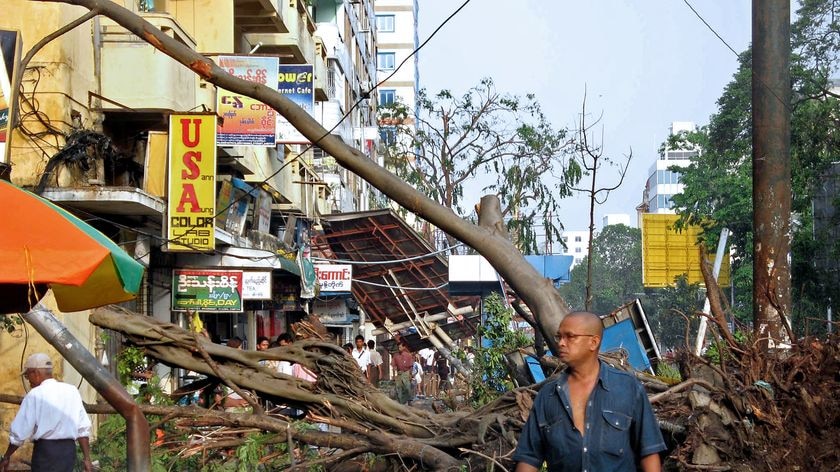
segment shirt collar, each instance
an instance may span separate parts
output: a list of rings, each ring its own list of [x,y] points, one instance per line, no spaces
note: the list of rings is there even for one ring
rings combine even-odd
[[[607,391],[610,391],[613,384],[612,380],[612,376],[609,371],[609,367],[603,360],[599,360],[600,367],[599,370],[598,382],[603,389]],[[564,388],[568,381],[568,375],[567,369],[564,368],[560,374],[557,381],[558,391]]]

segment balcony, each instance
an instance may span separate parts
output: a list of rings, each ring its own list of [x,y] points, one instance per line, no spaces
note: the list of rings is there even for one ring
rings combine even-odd
[[[302,0],[284,0],[289,3],[281,2],[283,10],[283,18],[287,29],[287,33],[246,32],[245,37],[249,43],[255,45],[261,43],[260,53],[267,54],[275,54],[281,56],[281,63],[289,63],[293,64],[312,63],[315,58],[315,41],[314,37],[315,27],[314,22]]]
[[[329,87],[329,73],[327,63],[327,56],[324,44],[320,37],[315,36],[315,52],[313,65],[314,71],[314,101],[324,101],[330,98],[328,91]]]
[[[124,110],[128,108],[139,110],[188,110],[195,107],[196,84],[195,73],[159,51],[142,39],[123,28],[104,16],[101,21],[102,44],[101,49],[101,82],[102,110]],[[186,33],[172,16],[161,13],[141,13],[142,17],[171,37],[193,49],[197,46],[195,40]],[[143,80],[137,80],[137,71],[143,71]]]
[[[234,27],[244,33],[288,33],[289,30],[284,20],[284,0],[234,0]]]

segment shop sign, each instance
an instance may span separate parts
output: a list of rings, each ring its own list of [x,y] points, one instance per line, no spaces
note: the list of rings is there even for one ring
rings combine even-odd
[[[172,290],[172,311],[179,311],[191,310],[209,312],[242,312],[243,271],[190,269],[174,269],[173,273]]]
[[[166,226],[167,250],[185,252],[207,252],[215,250],[215,236],[214,221],[216,206],[216,114],[193,114],[191,115],[171,115],[169,130],[169,164],[168,168],[169,180],[167,217]]]
[[[223,118],[218,137],[218,146],[275,146],[277,115],[274,109],[258,100],[220,88],[217,91],[217,112]],[[278,70],[279,61],[278,57],[244,56],[220,56],[218,59],[219,67],[235,77],[260,84],[276,90],[277,83],[273,80],[274,72]]]
[[[242,288],[242,300],[268,300],[272,299],[271,271],[245,271],[243,273]]]
[[[280,64],[278,71],[278,92],[285,96],[309,114],[313,115],[314,101],[314,80],[313,65],[309,64],[298,65]],[[305,137],[282,115],[277,114],[277,144],[309,144],[309,140]]]
[[[317,280],[319,282],[321,292],[350,292],[352,279],[352,265],[324,264],[314,264],[314,268]]]

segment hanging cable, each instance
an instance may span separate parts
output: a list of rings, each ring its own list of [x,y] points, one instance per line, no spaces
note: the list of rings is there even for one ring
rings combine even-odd
[[[448,252],[465,244],[463,243],[460,243],[431,253],[414,256],[408,258],[384,261],[357,261],[337,259],[330,259],[318,257],[312,257],[311,260],[318,261],[336,263],[355,265],[379,265],[390,264],[413,261],[414,260],[421,259],[437,255],[441,253]]]
[[[352,283],[357,283],[379,287],[384,288],[397,289],[401,290],[422,291],[436,291],[441,289],[449,285],[449,282],[446,282],[438,286],[429,288],[425,287],[411,287],[397,286],[366,281],[354,279]]]

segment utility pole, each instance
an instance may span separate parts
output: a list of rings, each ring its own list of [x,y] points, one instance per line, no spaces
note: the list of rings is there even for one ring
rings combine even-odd
[[[783,326],[791,307],[789,254],[791,236],[790,139],[790,0],[752,0],[752,40],[753,48],[752,67],[753,169],[753,200],[754,260],[753,315],[755,332],[763,348],[768,349],[787,339]]]

